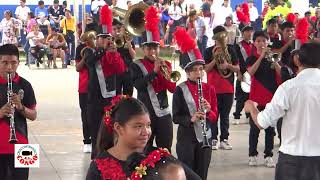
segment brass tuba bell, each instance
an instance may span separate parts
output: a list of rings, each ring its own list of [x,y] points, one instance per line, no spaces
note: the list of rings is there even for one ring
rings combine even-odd
[[[124,18],[124,24],[125,28],[128,32],[134,36],[142,36],[142,34],[145,30],[145,11],[149,6],[143,2],[140,2],[132,6],[127,10],[122,9],[117,7],[113,7],[112,9],[113,13],[114,13],[123,18]]]

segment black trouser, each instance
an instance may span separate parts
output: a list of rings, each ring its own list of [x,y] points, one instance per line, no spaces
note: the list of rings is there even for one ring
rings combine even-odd
[[[220,129],[221,133],[220,136],[220,141],[223,141],[224,139],[228,140],[229,132],[229,114],[232,106],[233,100],[233,94],[229,93],[225,93],[227,94],[217,94],[218,118],[220,115]],[[216,123],[210,123],[211,128],[212,132],[212,138],[213,140],[217,140],[218,130],[218,122],[214,122]]]
[[[309,157],[301,156],[294,156],[286,154],[279,152],[279,156],[277,166],[276,164],[275,180],[320,180],[320,156]]]
[[[67,33],[66,37],[69,37],[67,38],[66,39],[68,48],[66,54],[65,61],[64,63],[68,65],[70,65],[70,61],[75,59],[75,37],[74,33]]]
[[[162,117],[156,117],[155,115],[151,115],[150,117],[151,121],[151,125],[152,133],[148,142],[147,147],[148,148],[152,147],[153,143],[154,138],[155,139],[157,147],[167,148],[170,152],[171,150],[173,134],[173,128],[171,116],[170,114]]]
[[[260,130],[253,121],[252,117],[250,115],[249,125],[250,123],[249,142],[249,156],[257,156],[258,154],[257,147]],[[273,152],[272,151],[274,146],[274,142],[275,130],[273,127],[267,127],[269,128],[265,129],[265,144],[264,157],[271,157],[273,156]],[[258,107],[259,111],[261,111],[265,108],[263,107]]]
[[[132,79],[130,73],[131,72],[124,72],[124,73],[117,75],[116,83],[117,85],[117,94],[122,94],[132,96],[133,92],[133,86]]]
[[[83,139],[84,144],[91,144],[91,137],[90,133],[89,124],[87,113],[87,104],[88,94],[86,93],[79,93],[79,103],[81,111],[81,117],[82,123],[83,135],[84,141]]]
[[[14,155],[12,154],[1,154],[0,157],[0,179],[7,180],[28,180],[29,172],[29,168],[14,168]]]
[[[88,104],[87,109],[87,114],[89,123],[89,127],[91,134],[92,148],[91,159],[93,159],[95,158],[97,154],[97,150],[96,146],[97,142],[97,136],[100,125],[104,115],[104,111],[103,108],[93,104]]]
[[[208,169],[211,161],[211,157],[212,149],[210,148],[204,148],[206,149],[201,148],[202,144],[203,143],[196,142],[185,138],[177,141],[176,149],[177,155],[179,160],[185,164],[201,177],[202,180],[206,180],[207,179]]]
[[[234,113],[233,114],[235,119],[239,119],[241,115],[241,112],[244,107],[245,102],[247,101],[249,97],[249,93],[245,93],[241,88],[241,81],[238,81],[237,79],[236,86],[236,94],[235,92],[236,100],[236,108]],[[250,115],[246,113],[247,117]]]
[[[277,127],[278,137],[280,141],[280,146],[281,144],[281,140],[282,142],[281,135],[281,131],[283,118],[280,118],[277,123]]]

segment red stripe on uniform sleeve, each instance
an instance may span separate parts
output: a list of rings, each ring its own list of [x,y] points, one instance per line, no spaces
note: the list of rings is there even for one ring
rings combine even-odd
[[[30,109],[35,110],[36,106],[36,104],[32,104],[34,105],[31,105],[25,106]]]

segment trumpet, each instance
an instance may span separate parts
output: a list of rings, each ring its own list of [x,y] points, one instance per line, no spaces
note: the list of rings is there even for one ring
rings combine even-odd
[[[13,111],[9,116],[10,122],[10,130],[9,143],[14,144],[18,141],[16,137],[15,127],[14,114],[15,113],[14,108],[15,108],[13,103],[10,99],[10,98],[13,94],[12,81],[12,74],[10,73],[8,73],[7,78],[8,81],[7,86],[7,98],[8,104],[10,104]]]
[[[113,39],[113,41],[114,45],[118,48],[120,48],[124,46],[125,42],[124,36],[120,34],[117,34]]]
[[[169,68],[166,64],[165,61],[161,59],[154,55],[153,56],[155,59],[160,61],[161,63],[160,70],[162,74],[165,78],[166,79],[170,81],[176,82],[180,80],[181,76],[181,74],[177,71],[171,71],[170,73]]]
[[[84,50],[90,47],[91,48],[95,48],[96,46],[96,37],[97,35],[95,31],[90,31],[83,33],[80,38],[80,41],[84,43],[87,43],[88,46],[82,49],[80,53],[80,56],[83,57],[84,55]]]
[[[200,121],[202,129],[203,141],[201,142],[203,142],[202,146],[203,150],[205,148],[209,148],[210,146],[207,135],[207,133],[206,120],[201,118]],[[198,99],[199,105],[198,111],[203,112],[205,112],[205,110],[201,105],[203,102],[203,94],[201,78],[199,78],[197,79],[198,93],[198,97],[199,95]]]
[[[272,63],[276,63],[280,61],[281,61],[281,53],[272,52],[271,50],[267,50],[269,51],[267,52],[265,58],[266,56],[267,61],[271,62]]]

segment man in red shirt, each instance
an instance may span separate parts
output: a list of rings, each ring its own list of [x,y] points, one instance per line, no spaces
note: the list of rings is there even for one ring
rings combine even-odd
[[[253,101],[258,103],[258,108],[260,111],[265,108],[266,104],[270,102],[277,88],[281,81],[280,78],[280,71],[281,67],[278,63],[269,61],[266,57],[267,53],[271,53],[271,49],[267,48],[267,42],[269,37],[264,31],[258,31],[254,33],[253,39],[255,48],[252,56],[248,57],[246,61],[247,70],[251,77],[251,88],[249,96],[249,99]],[[248,124],[250,124],[249,143],[249,166],[257,166],[257,157],[258,153],[257,149],[258,139],[260,131],[254,123],[251,116]],[[265,149],[264,154],[265,162],[265,166],[270,167],[275,167],[275,165],[272,158],[273,154],[274,139],[275,131],[273,127],[268,127],[265,131]]]
[[[229,114],[232,106],[234,93],[234,72],[238,72],[239,70],[238,60],[235,51],[231,45],[227,45],[227,52],[230,58],[230,62],[227,62],[227,59],[224,59],[224,62],[220,64],[217,64],[217,59],[214,60],[215,54],[221,53],[222,48],[227,44],[225,43],[223,44],[216,39],[214,46],[207,48],[203,58],[206,62],[205,70],[207,73],[208,84],[213,85],[215,89],[217,94],[218,108],[218,113],[220,116],[220,129],[221,133],[220,138],[220,148],[222,149],[231,150],[232,148],[228,141],[229,133]],[[217,122],[212,124],[212,149],[214,150],[218,149],[217,144],[218,127]],[[225,33],[226,29],[222,26],[218,26],[213,29],[214,38],[220,35],[218,33]],[[230,71],[230,76],[225,78],[219,73],[219,69],[223,71]]]

